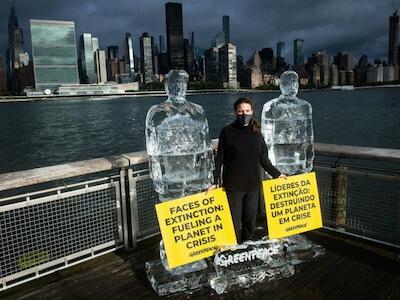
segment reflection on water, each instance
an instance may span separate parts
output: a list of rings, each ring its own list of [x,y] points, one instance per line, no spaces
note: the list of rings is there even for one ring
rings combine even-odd
[[[50,165],[141,150],[145,149],[144,130],[144,123],[147,111],[153,105],[165,100],[163,97],[116,97],[112,98],[86,99],[67,99],[43,102],[7,103],[0,105],[0,173]],[[400,90],[396,88],[377,88],[351,91],[322,91],[300,92],[299,97],[308,100],[313,106],[314,131],[316,142],[392,148],[400,148],[400,117]],[[211,136],[217,138],[221,128],[234,120],[233,103],[241,96],[251,97],[255,103],[255,116],[259,120],[262,107],[266,101],[279,95],[279,91],[266,93],[236,93],[188,96],[189,100],[204,106],[208,118]]]

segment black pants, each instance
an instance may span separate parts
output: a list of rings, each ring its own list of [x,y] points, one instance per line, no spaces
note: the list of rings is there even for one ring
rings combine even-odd
[[[235,229],[235,231],[238,243],[251,239],[253,232],[255,228],[257,212],[258,208],[260,192],[259,190],[254,190],[252,191],[226,191],[227,196]]]

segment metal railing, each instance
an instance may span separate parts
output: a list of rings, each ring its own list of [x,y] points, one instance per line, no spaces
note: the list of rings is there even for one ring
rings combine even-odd
[[[327,144],[317,144],[316,150],[315,169],[317,176],[324,226],[327,228],[397,247],[400,247],[400,150],[331,145]]]
[[[0,199],[0,280],[2,289],[39,277],[88,259],[114,250],[120,246],[122,241],[121,206],[121,198],[119,182],[110,177],[57,188],[43,190]]]
[[[112,157],[101,158],[61,165],[4,174],[0,174],[0,291],[8,288],[109,252],[120,248],[133,249],[138,241],[159,233],[154,204],[158,202],[158,196],[155,192],[148,171],[147,156],[145,152],[136,152]],[[316,144],[315,168],[317,175],[323,218],[325,227],[395,246],[400,248],[400,150],[354,147],[323,144]],[[213,139],[213,146],[215,150],[218,141]]]

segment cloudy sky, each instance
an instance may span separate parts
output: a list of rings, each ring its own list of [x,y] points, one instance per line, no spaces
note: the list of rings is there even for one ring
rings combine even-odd
[[[332,55],[341,51],[349,51],[358,59],[363,53],[367,54],[370,60],[379,57],[387,59],[389,16],[394,12],[394,6],[400,7],[400,0],[233,0],[179,0],[183,5],[184,36],[189,37],[191,31],[195,31],[195,45],[206,48],[210,46],[210,41],[222,28],[222,15],[229,15],[231,26],[231,40],[237,47],[238,53],[243,55],[246,61],[255,50],[271,46],[276,52],[276,42],[280,40],[286,43],[285,58],[291,63],[293,59],[293,39],[300,38],[305,40],[304,46],[306,56],[320,49],[325,49]],[[10,6],[15,6],[20,26],[25,34],[25,48],[31,53],[29,33],[29,19],[75,20],[77,38],[83,32],[89,32],[98,37],[102,48],[112,45],[123,46],[124,32],[131,32],[134,38],[136,53],[138,53],[139,36],[144,32],[148,32],[157,39],[160,34],[165,35],[165,11],[164,4],[169,1],[153,0],[1,0],[0,21],[0,56],[4,57],[8,41],[7,26]]]

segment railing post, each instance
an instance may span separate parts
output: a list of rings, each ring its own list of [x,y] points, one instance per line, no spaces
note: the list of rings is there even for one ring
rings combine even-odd
[[[337,173],[332,173],[332,188],[333,192],[332,213],[332,220],[334,225],[339,229],[345,230],[347,209],[347,187],[348,183],[347,174],[347,166],[337,165]]]
[[[123,238],[125,250],[130,248],[129,239],[128,215],[128,206],[127,204],[128,200],[126,195],[126,191],[125,182],[126,173],[124,168],[121,168],[120,171],[120,181],[119,179],[120,185],[121,196],[122,210]]]
[[[137,186],[137,181],[133,180],[133,173],[132,169],[128,169],[128,173],[129,193],[130,211],[131,227],[130,227],[132,242],[132,248],[136,248],[137,244],[137,240],[139,229],[138,203],[137,202],[137,191],[136,184]]]

